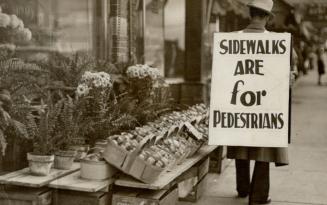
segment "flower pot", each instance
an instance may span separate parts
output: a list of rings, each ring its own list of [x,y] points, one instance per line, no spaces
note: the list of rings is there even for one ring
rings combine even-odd
[[[111,177],[116,173],[117,173],[117,169],[110,165],[104,161],[95,161],[83,159],[81,161],[81,168],[80,172],[81,174],[81,178],[93,180],[103,180],[107,179]]]
[[[54,168],[58,169],[67,170],[71,169],[72,166],[77,152],[74,150],[69,150],[67,151],[59,151],[55,153],[54,166]]]
[[[31,153],[27,153],[27,157],[29,164],[30,171],[32,175],[41,176],[46,176],[50,174],[50,171],[54,161],[54,155],[43,156],[41,155],[35,155]]]
[[[69,149],[70,150],[75,150],[76,152],[75,161],[79,161],[85,157],[86,157],[87,154],[90,148],[90,146],[88,145],[72,145],[74,146],[70,146]]]

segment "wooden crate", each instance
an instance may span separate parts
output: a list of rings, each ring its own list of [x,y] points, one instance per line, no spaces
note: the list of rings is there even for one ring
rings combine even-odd
[[[141,205],[139,204],[146,205],[150,205],[154,204],[159,205],[174,205],[177,203],[178,197],[178,191],[176,186],[175,186],[168,190],[159,190],[155,191],[151,190],[133,189],[127,189],[129,188],[121,189],[117,190],[119,191],[114,192],[112,199],[112,205]]]
[[[53,194],[53,204],[51,205],[109,205],[111,204],[111,200],[110,193],[112,192],[103,192],[101,191],[93,193],[83,192],[74,191],[60,190],[55,190]]]
[[[220,174],[222,170],[223,151],[223,146],[218,146],[217,149],[210,154],[209,172],[210,173],[218,173]]]
[[[196,187],[199,182],[200,181],[206,176],[209,170],[209,157],[207,157],[195,165],[187,172],[182,176],[179,178],[178,189],[179,194],[179,198],[184,198],[194,191],[194,187]]]
[[[206,176],[201,180],[194,186],[192,190],[187,196],[183,198],[179,198],[180,201],[195,202],[196,202],[200,199],[203,194],[204,193],[207,182],[207,178]]]
[[[209,157],[205,158],[201,163],[200,161],[198,168],[197,166],[198,173],[197,171],[197,176],[199,181],[205,177],[209,171]]]
[[[33,188],[6,186],[2,186],[0,192],[0,204],[3,205],[51,205],[52,203],[52,191],[48,188]]]

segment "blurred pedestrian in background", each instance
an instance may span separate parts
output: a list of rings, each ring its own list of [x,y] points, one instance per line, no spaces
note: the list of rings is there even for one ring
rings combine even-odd
[[[317,55],[315,51],[316,51],[316,49],[314,45],[313,44],[310,48],[309,54],[309,58],[310,68],[312,70],[316,70],[318,66],[317,63],[318,59]]]
[[[325,75],[325,70],[324,57],[324,53],[323,49],[319,48],[317,53],[318,57],[318,63],[317,61],[318,69],[318,85],[322,85],[321,78],[324,73]]]

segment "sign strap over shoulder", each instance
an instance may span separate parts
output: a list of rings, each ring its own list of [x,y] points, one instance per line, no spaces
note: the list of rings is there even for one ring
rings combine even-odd
[[[244,33],[244,30],[239,30],[241,31],[237,31],[237,33]],[[268,33],[270,32],[266,30],[262,33]]]

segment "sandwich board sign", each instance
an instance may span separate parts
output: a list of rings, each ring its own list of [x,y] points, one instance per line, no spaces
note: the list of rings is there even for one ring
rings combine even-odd
[[[260,147],[288,147],[289,113],[289,98],[291,39],[290,33],[215,33],[214,37],[212,78],[211,89],[210,111],[209,134],[209,145],[216,145],[241,146]]]

